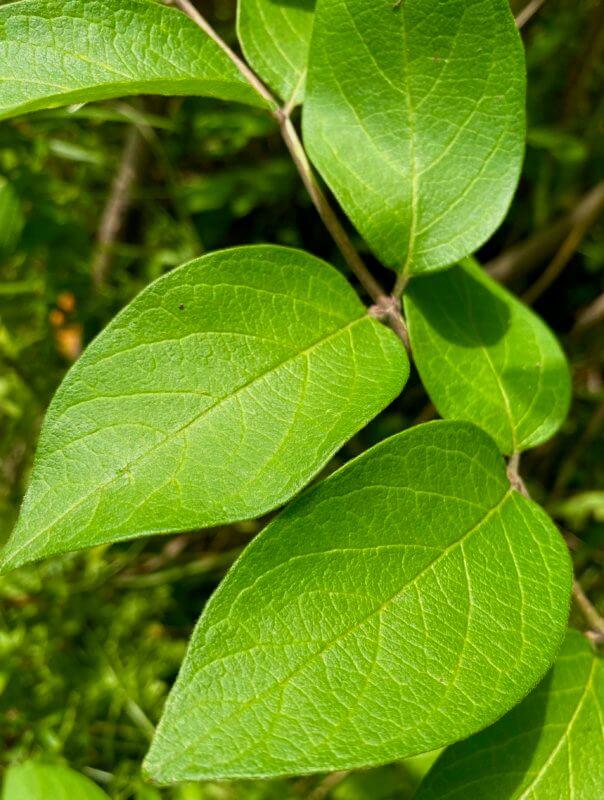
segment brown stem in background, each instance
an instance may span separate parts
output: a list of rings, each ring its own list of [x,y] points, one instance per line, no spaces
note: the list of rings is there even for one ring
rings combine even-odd
[[[577,316],[575,324],[571,332],[572,337],[578,335],[590,329],[604,320],[604,293],[595,298],[595,300],[582,310],[581,310]]]
[[[98,229],[96,249],[93,255],[91,271],[93,283],[98,290],[106,284],[113,256],[113,247],[122,229],[132,202],[134,189],[140,177],[147,155],[147,149],[144,136],[136,125],[130,125],[127,134],[118,169],[114,177]]]
[[[522,29],[528,22],[540,9],[544,4],[546,0],[531,0],[522,11],[519,12],[516,17],[516,24],[518,29]]]
[[[543,294],[560,275],[571,259],[589,229],[596,221],[604,209],[604,182],[601,182],[591,194],[590,203],[584,209],[584,213],[581,219],[577,221],[555,256],[543,273],[527,291],[523,296],[524,302],[531,304]]]
[[[496,281],[507,283],[531,273],[539,264],[556,251],[570,231],[586,217],[591,214],[595,206],[604,209],[604,182],[598,184],[579,200],[575,208],[568,214],[524,241],[512,247],[501,255],[487,263],[484,268]]]

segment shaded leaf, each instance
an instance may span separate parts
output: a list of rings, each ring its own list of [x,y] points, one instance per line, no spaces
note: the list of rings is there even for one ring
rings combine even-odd
[[[16,529],[3,553],[3,567],[13,567],[44,556],[148,534],[199,528],[255,517],[287,501],[317,473],[338,448],[400,393],[408,374],[408,361],[401,343],[389,329],[370,318],[351,287],[335,269],[305,253],[280,247],[261,246],[232,249],[203,257],[164,276],[141,293],[90,346],[68,374],[50,406],[41,436],[31,482]]]
[[[0,7],[0,118],[57,106],[137,94],[202,95],[262,106],[267,104],[246,82],[221,48],[188,17],[174,9],[141,0],[23,0]]]
[[[569,408],[571,392],[570,374],[566,358],[553,334],[536,314],[488,276],[476,263],[469,259],[447,271],[413,280],[406,289],[404,303],[415,361],[425,387],[440,414],[446,418],[469,420],[480,426],[494,438],[503,453],[525,450],[546,441],[561,427]]]
[[[2,795],[2,800],[107,800],[108,796],[94,783],[86,777],[64,766],[42,764],[31,761],[9,767],[5,774]]]
[[[305,142],[312,160],[366,241],[388,267],[413,274],[443,267],[474,251],[499,225],[508,207],[519,176],[523,151],[525,78],[522,47],[507,0],[403,0],[397,4],[382,0],[318,0],[310,53],[304,119]]]
[[[510,488],[502,459],[490,437],[468,423],[438,421],[413,428],[374,447],[289,505],[244,552],[204,611],[146,759],[147,773],[159,782],[330,771],[386,762],[441,747],[488,725],[522,698],[549,667],[565,633],[572,573],[566,545],[542,509]]]
[[[601,659],[596,656],[584,637],[576,631],[569,632],[554,667],[541,684],[521,703],[495,725],[463,742],[452,746],[440,757],[420,788],[416,800],[528,800],[599,800],[604,784],[604,667]]]
[[[312,30],[315,0],[238,0],[238,36],[245,56],[258,75],[285,100],[299,103],[303,101],[309,47]]]

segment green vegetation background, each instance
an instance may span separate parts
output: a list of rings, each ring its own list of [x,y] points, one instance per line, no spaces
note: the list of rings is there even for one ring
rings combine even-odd
[[[269,242],[305,248],[346,270],[307,198],[271,120],[258,111],[201,100],[147,98],[44,113],[0,124],[0,229],[0,543],[9,535],[24,491],[44,410],[79,348],[87,343],[146,283],[202,252],[239,244]],[[186,646],[187,638],[206,600],[243,545],[262,527],[262,520],[175,538],[157,538],[69,556],[19,571],[0,580],[0,767],[29,756],[67,763],[95,779],[114,798],[201,800],[286,800],[290,798],[372,800],[409,797],[430,758],[359,773],[257,783],[191,785],[161,792],[142,786],[139,765]],[[503,227],[479,255],[485,263],[506,254],[521,269],[510,285],[520,293],[533,286],[554,256],[570,226],[557,223],[581,212],[583,199],[604,177],[604,65],[604,2],[598,0],[549,0],[524,29],[529,71],[529,127],[526,160],[517,198]],[[574,371],[574,403],[561,435],[526,456],[522,467],[533,495],[549,509],[568,536],[584,586],[604,612],[604,307],[595,323],[581,314],[604,290],[604,223],[593,221],[560,275],[533,304],[563,341]],[[434,413],[415,375],[401,397],[343,450],[330,469],[392,433],[430,418]],[[137,177],[119,238],[106,255],[97,240],[100,221],[128,136],[140,154]],[[233,39],[234,0],[198,3],[227,38]],[[542,243],[522,261],[514,260],[514,247],[527,241]]]

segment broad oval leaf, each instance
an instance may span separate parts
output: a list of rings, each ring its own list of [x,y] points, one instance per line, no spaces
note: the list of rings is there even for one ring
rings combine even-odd
[[[339,447],[400,393],[408,374],[408,361],[401,343],[390,330],[370,318],[352,288],[334,268],[305,253],[280,247],[263,246],[237,248],[205,256],[164,276],[141,293],[90,346],[68,374],[51,405],[41,435],[32,481],[16,528],[3,554],[2,565],[12,567],[49,555],[148,534],[200,528],[255,517],[287,501],[317,473]]]
[[[371,449],[289,505],[245,551],[203,612],[146,760],[147,773],[161,783],[191,779],[260,776],[346,769],[386,762],[438,748],[488,725],[526,694],[549,667],[565,633],[572,573],[566,545],[542,509],[510,488],[503,461],[490,437],[468,423],[438,421],[408,430]]]
[[[569,800],[600,800],[604,784],[604,666],[601,658],[597,657],[584,637],[576,631],[569,632],[553,669],[539,686],[521,703],[495,725],[471,738],[448,749],[438,760],[420,788],[416,800]]]
[[[30,761],[11,766],[5,773],[2,794],[2,800],[108,800],[108,796],[94,783],[86,777],[66,767],[58,765],[50,765]]]
[[[318,0],[310,50],[303,132],[310,157],[366,241],[387,266],[410,275],[444,267],[473,252],[499,225],[508,207],[519,176],[523,152],[525,78],[522,45],[506,0]]]
[[[561,426],[569,409],[571,390],[569,367],[557,340],[540,318],[487,275],[476,262],[468,259],[461,264],[441,273],[412,280],[405,293],[405,309],[414,358],[423,383],[442,417],[472,421],[488,432],[506,454],[531,448],[549,439]]]
[[[238,37],[247,60],[261,78],[267,82],[283,99],[295,105],[303,101],[309,47],[312,30],[315,0],[238,0]]]
[[[70,104],[137,94],[202,95],[264,107],[267,103],[249,85],[219,46],[188,17],[174,9],[144,0],[23,0],[0,7],[0,118]]]

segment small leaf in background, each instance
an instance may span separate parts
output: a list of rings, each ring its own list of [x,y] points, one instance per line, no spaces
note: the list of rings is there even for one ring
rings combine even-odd
[[[461,264],[438,274],[416,278],[406,288],[404,304],[415,361],[423,383],[439,413],[446,418],[469,420],[480,426],[492,436],[503,453],[525,450],[548,440],[559,429],[567,414],[571,395],[570,371],[565,356],[553,334],[536,314],[489,277],[476,262],[468,259]]]
[[[338,449],[401,392],[408,375],[408,359],[400,342],[390,330],[370,317],[352,288],[333,267],[303,252],[279,247],[260,246],[237,248],[206,256],[165,275],[142,292],[93,342],[67,376],[51,404],[41,435],[31,482],[16,529],[3,553],[3,567],[13,567],[45,556],[154,533],[188,530],[252,518],[280,505],[299,491],[327,462]]]
[[[440,757],[420,788],[415,800],[513,800],[561,800],[565,798],[576,800],[600,800],[604,783],[604,664],[579,631],[570,631],[552,670],[535,690],[519,705],[493,726],[463,742],[453,745]]]
[[[0,176],[0,258],[5,259],[13,253],[19,242],[25,221],[20,201],[11,185],[4,177]]]
[[[108,800],[108,795],[103,792],[96,784],[86,777],[64,766],[48,765],[30,761],[12,766],[5,772],[2,793],[2,800]]]
[[[297,104],[303,101],[309,47],[312,30],[315,0],[238,0],[238,35],[245,57],[260,77],[286,101],[292,101]]]
[[[313,162],[371,248],[387,266],[410,275],[444,267],[473,252],[493,233],[505,214],[519,178],[523,151],[525,78],[522,46],[507,0],[446,0],[404,0],[400,4],[381,0],[318,0],[310,51],[306,98],[303,117],[305,142]]]
[[[382,763],[442,747],[487,726],[522,698],[550,666],[566,630],[572,571],[567,548],[552,522],[538,506],[511,489],[501,456],[489,436],[468,423],[438,421],[410,429],[379,444],[294,501],[246,549],[204,610],[146,760],[147,774],[162,784],[191,779],[267,776],[347,769]]]
[[[137,94],[203,95],[260,106],[267,104],[247,83],[220,47],[188,17],[174,9],[140,0],[24,0],[0,7],[0,118],[58,106]]]

